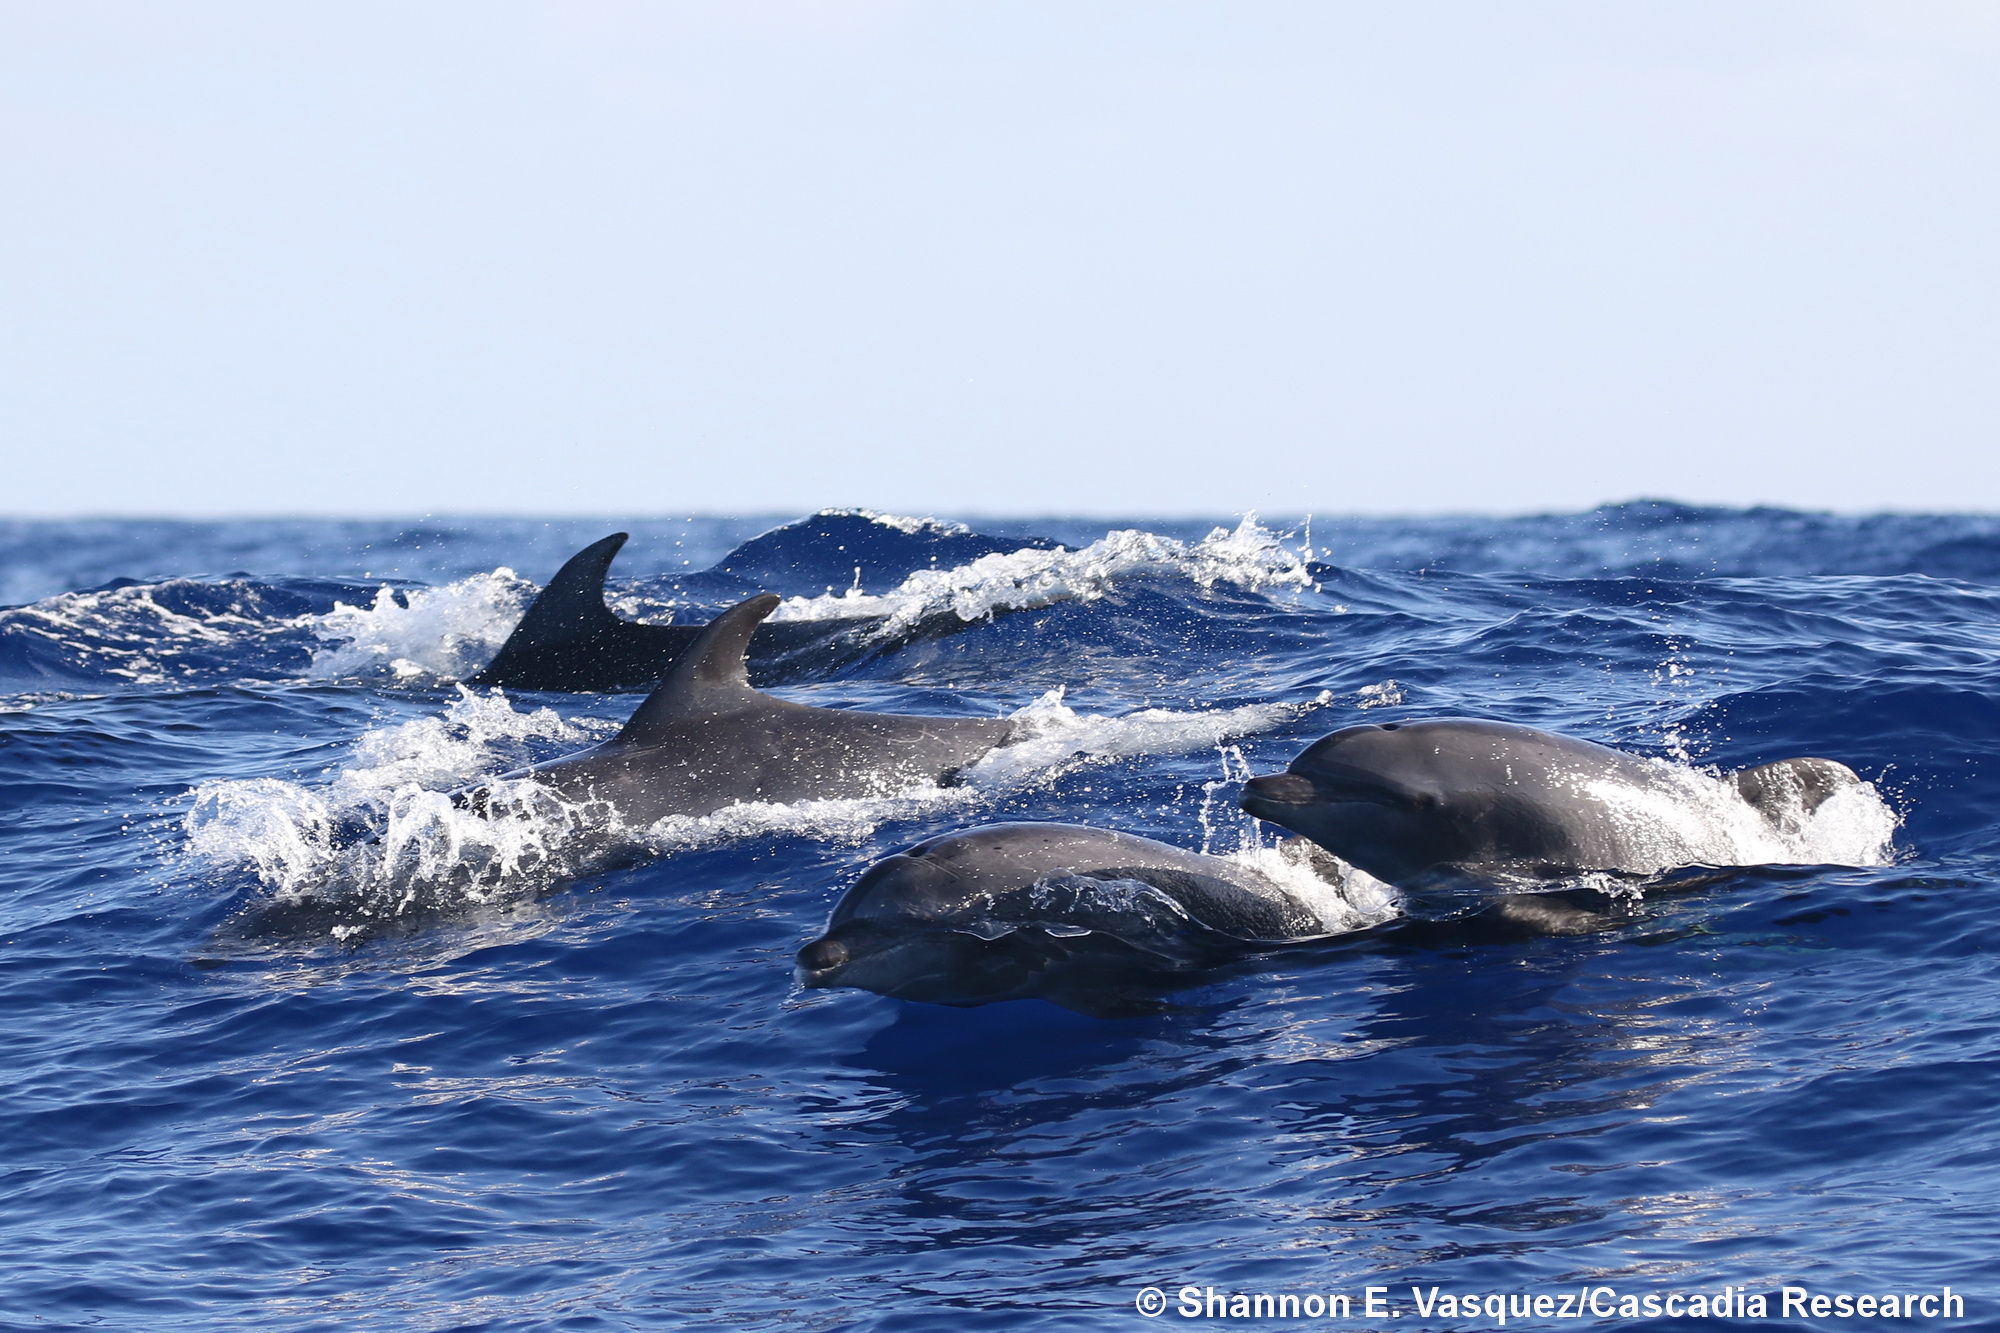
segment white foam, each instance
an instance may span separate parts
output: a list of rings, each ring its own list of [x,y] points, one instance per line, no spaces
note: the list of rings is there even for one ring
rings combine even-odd
[[[183,821],[188,851],[193,857],[226,864],[242,863],[253,867],[261,883],[282,889],[324,868],[332,856],[331,839],[336,817],[328,792],[277,779],[213,780],[192,789],[192,808]]]
[[[839,800],[808,800],[787,804],[763,802],[739,803],[703,816],[668,816],[637,833],[640,840],[651,852],[662,854],[699,849],[720,844],[774,836],[802,837],[831,843],[857,845],[890,820],[934,817],[955,810],[968,810],[982,803],[984,795],[970,788],[944,788],[922,783],[895,795]]]
[[[503,567],[435,588],[406,589],[399,594],[384,584],[366,608],[337,602],[331,611],[308,619],[308,627],[326,646],[315,652],[308,675],[325,680],[369,673],[385,668],[399,677],[431,676],[454,680],[469,675],[487,663],[519,622],[534,588],[510,569]]]
[[[1342,871],[1337,881],[1319,872],[1308,859],[1288,855],[1277,848],[1258,845],[1241,848],[1221,855],[1262,874],[1315,914],[1327,934],[1342,934],[1369,927],[1400,916],[1400,897],[1391,886],[1335,858],[1326,857]]]
[[[1084,763],[1151,754],[1181,753],[1270,729],[1331,698],[1328,694],[1311,704],[1277,703],[1208,711],[1143,710],[1120,716],[1081,716],[1063,702],[1065,690],[1058,686],[1009,716],[1013,725],[1008,744],[992,751],[960,773],[964,781],[987,787],[1004,787],[1069,771]]]
[[[814,517],[857,517],[911,535],[957,536],[969,534],[971,529],[961,523],[929,517],[915,517],[890,514],[863,508],[833,508],[819,511]]]
[[[395,911],[415,905],[437,881],[454,880],[468,901],[484,901],[504,892],[504,881],[533,867],[563,873],[562,847],[577,828],[591,824],[601,813],[570,804],[532,782],[495,783],[491,804],[496,817],[482,818],[452,805],[446,792],[522,763],[531,741],[580,746],[602,738],[609,725],[568,723],[547,708],[517,713],[501,695],[476,695],[464,689],[444,714],[366,733],[356,743],[351,761],[322,786],[267,779],[210,781],[193,788],[183,825],[189,857],[215,866],[248,866],[265,886],[281,897],[379,897]],[[344,832],[362,818],[381,830],[379,838],[362,843]]]
[[[0,714],[29,712],[42,705],[95,699],[103,696],[65,691],[51,691],[45,690],[0,696]]]
[[[1356,707],[1363,709],[1403,705],[1406,700],[1404,687],[1392,678],[1360,688]]]
[[[1881,866],[1893,863],[1899,817],[1871,782],[1838,789],[1810,813],[1801,806],[1772,819],[1743,799],[1731,781],[1711,772],[1663,760],[1646,760],[1657,783],[1649,788],[1581,776],[1575,784],[1580,793],[1602,802],[1622,828],[1624,843],[1639,854],[1621,870],[1646,876],[1686,866],[1744,866],[1788,864]],[[1402,910],[1402,895],[1391,886],[1329,855],[1311,859],[1261,844],[1261,830],[1253,823],[1238,826],[1235,849],[1203,849],[1242,863],[1267,876],[1315,912],[1331,934],[1362,929],[1396,917]],[[1569,887],[1590,883],[1610,894],[1636,900],[1644,896],[1643,887],[1621,877],[1593,873],[1566,878]],[[1517,882],[1522,891],[1542,891],[1552,887],[1546,879],[1526,876]],[[1204,808],[1204,825],[1209,841],[1221,839],[1226,830],[1211,828]],[[1224,778],[1234,777],[1230,747],[1224,747]],[[1324,874],[1328,861],[1339,867],[1336,874]]]
[[[1622,869],[1647,874],[1689,865],[1737,866],[1774,864],[1885,865],[1892,863],[1898,817],[1872,783],[1862,782],[1835,792],[1810,813],[1801,808],[1776,822],[1744,800],[1732,782],[1717,774],[1666,760],[1645,760],[1656,782],[1648,787],[1590,777],[1577,778],[1577,790],[1602,804],[1621,827],[1622,841],[1638,855]]]
[[[938,615],[951,614],[968,623],[1002,611],[1032,609],[1067,600],[1090,602],[1112,592],[1119,580],[1145,576],[1180,576],[1207,590],[1225,582],[1253,591],[1271,587],[1305,587],[1312,583],[1305,559],[1248,514],[1235,529],[1217,528],[1195,545],[1136,529],[1116,530],[1082,550],[1028,549],[991,554],[952,569],[916,571],[889,593],[870,595],[853,588],[841,594],[789,598],[771,615],[773,620],[819,620],[882,616],[877,633],[892,637]]]
[[[367,607],[338,603],[327,613],[275,617],[255,609],[262,596],[254,585],[195,585],[182,580],[63,594],[0,613],[0,624],[20,626],[72,656],[80,668],[144,685],[165,684],[204,662],[255,662],[269,655],[272,646],[303,635],[319,641],[307,675],[321,680],[388,669],[399,676],[459,677],[484,664],[518,621],[533,587],[504,568],[434,589],[411,589],[399,594],[384,586]],[[191,607],[183,610],[167,603],[179,600]]]

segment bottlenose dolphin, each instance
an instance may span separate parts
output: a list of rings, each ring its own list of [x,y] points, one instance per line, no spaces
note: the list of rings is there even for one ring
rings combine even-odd
[[[838,902],[823,934],[797,952],[798,979],[806,987],[853,987],[910,1000],[965,1006],[1035,996],[1103,1017],[1157,1011],[1158,1004],[1134,997],[1131,986],[1267,946],[1318,938],[1352,927],[1358,914],[1335,903],[1346,868],[1295,838],[1286,858],[1309,868],[1326,885],[1319,905],[1247,864],[1104,829],[1054,823],[1010,823],[975,828],[921,843],[872,865]]]
[[[616,532],[572,555],[539,593],[493,658],[467,683],[516,689],[582,692],[641,690],[654,685],[702,634],[701,626],[644,624],[621,619],[606,605],[605,582],[612,560],[629,536]],[[763,625],[751,641],[750,665],[760,683],[778,683],[812,671],[823,672],[891,646],[871,640],[867,632],[882,625],[884,617],[857,617],[832,620],[783,622]]]
[[[1852,770],[1830,759],[1796,758],[1743,770],[1719,782],[1663,762],[1524,726],[1465,718],[1347,727],[1311,744],[1284,772],[1249,780],[1240,802],[1250,814],[1304,835],[1341,858],[1390,884],[1413,885],[1439,873],[1540,877],[1595,870],[1651,875],[1676,866],[1743,864],[1732,821],[1761,834],[1796,834],[1828,798],[1861,782]]]
[[[527,777],[572,801],[608,802],[626,823],[644,825],[672,815],[703,815],[733,803],[852,798],[893,794],[919,781],[939,781],[1006,741],[1011,723],[1003,719],[904,716],[812,707],[773,698],[750,685],[744,656],[754,630],[781,600],[763,593],[725,611],[706,626],[616,737],[598,747],[506,776]],[[481,786],[454,799],[484,813],[489,806],[489,789]]]

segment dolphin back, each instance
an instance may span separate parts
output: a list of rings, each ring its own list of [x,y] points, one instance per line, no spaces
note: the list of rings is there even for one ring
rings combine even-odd
[[[1325,933],[1325,927],[1316,915],[1261,876],[1246,874],[1225,878],[1171,867],[1149,866],[1113,866],[1077,872],[1083,877],[1102,883],[1143,883],[1175,901],[1196,923],[1217,934],[1248,943],[1294,941]]]
[[[1106,830],[1062,824],[1019,823],[981,827],[919,845],[877,862],[841,897],[822,936],[800,950],[801,979],[807,986],[851,986],[910,999],[962,1005],[1036,996],[1094,1013],[1127,986],[1167,981],[1267,946],[1324,937],[1328,927],[1310,907],[1249,866]]]
[[[940,782],[1005,741],[1012,725],[1003,719],[908,716],[806,706],[769,696],[750,684],[745,656],[752,635],[781,600],[770,593],[747,599],[716,617],[700,633],[615,738],[594,749],[534,767],[535,778],[571,798],[607,801],[628,822],[650,823],[669,816],[699,816],[739,802],[783,803],[888,797],[926,781]]]

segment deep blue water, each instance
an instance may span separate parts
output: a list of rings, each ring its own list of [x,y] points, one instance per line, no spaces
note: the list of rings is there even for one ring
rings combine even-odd
[[[2000,996],[1989,939],[2000,832],[2000,519],[1849,517],[1643,504],[1544,518],[1226,522],[974,521],[970,531],[853,517],[560,520],[0,523],[0,708],[0,1327],[343,1329],[1127,1329],[1208,1323],[1134,1312],[1140,1288],[1350,1294],[1355,1317],[1284,1326],[1486,1328],[1489,1319],[1418,1315],[1409,1292],[1770,1292],[1963,1294],[1966,1327],[1999,1326]],[[1899,820],[1887,858],[1827,840],[1819,864],[1762,867],[1644,908],[1611,934],[1432,950],[1345,942],[1274,954],[1199,982],[1166,1017],[1103,1021],[1030,1000],[962,1010],[794,986],[789,959],[864,865],[903,844],[995,818],[1070,819],[1229,852],[1258,835],[1233,809],[1236,784],[1353,721],[1470,714],[1543,726],[1684,763],[1725,769],[1805,753],[1851,764]],[[616,527],[633,532],[613,585],[627,615],[698,619],[758,586],[803,599],[784,614],[956,607],[967,624],[782,693],[830,705],[1028,717],[1046,737],[1021,763],[965,787],[666,827],[610,860],[579,854],[551,830],[469,831],[433,794],[606,735],[635,698],[461,691],[562,557]],[[337,831],[357,823],[389,831],[396,854],[355,861]],[[1387,1286],[1398,1317],[1363,1317],[1365,1286]],[[1811,1316],[1762,1327],[1884,1327]],[[1593,1327],[1725,1327],[1638,1317]]]

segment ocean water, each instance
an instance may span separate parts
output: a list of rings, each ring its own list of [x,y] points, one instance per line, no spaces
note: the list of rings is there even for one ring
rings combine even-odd
[[[942,522],[862,513],[693,519],[0,522],[0,1328],[1058,1330],[1227,1325],[1417,1330],[1496,1327],[1486,1297],[1596,1292],[1601,1319],[1502,1311],[1508,1328],[1875,1327],[1879,1321],[1783,1311],[1778,1293],[1960,1296],[1964,1316],[1886,1325],[2000,1327],[1999,991],[1990,923],[2000,856],[2000,519],[1853,517],[1640,504],[1541,518]],[[1708,774],[1803,753],[1842,760],[1870,781],[1867,796],[1784,848],[1730,844],[1752,866],[1687,893],[1647,896],[1620,930],[1582,937],[1416,949],[1366,934],[1261,955],[1191,983],[1166,1015],[1106,1021],[1030,1000],[959,1010],[794,985],[790,959],[866,864],[913,841],[1003,818],[1089,822],[1240,857],[1277,841],[1235,810],[1239,784],[1342,725],[1443,715],[1495,717],[1591,738]],[[829,706],[1017,718],[1029,736],[953,788],[720,812],[590,844],[554,813],[497,826],[453,809],[444,792],[610,735],[637,699],[465,689],[561,558],[615,528],[632,531],[611,591],[626,616],[698,621],[757,587],[784,594],[783,617],[877,614],[943,631],[778,693]],[[1766,1320],[1616,1315],[1618,1300],[1675,1295],[1768,1300]],[[1348,1298],[1340,1316],[1228,1319],[1232,1295]]]

